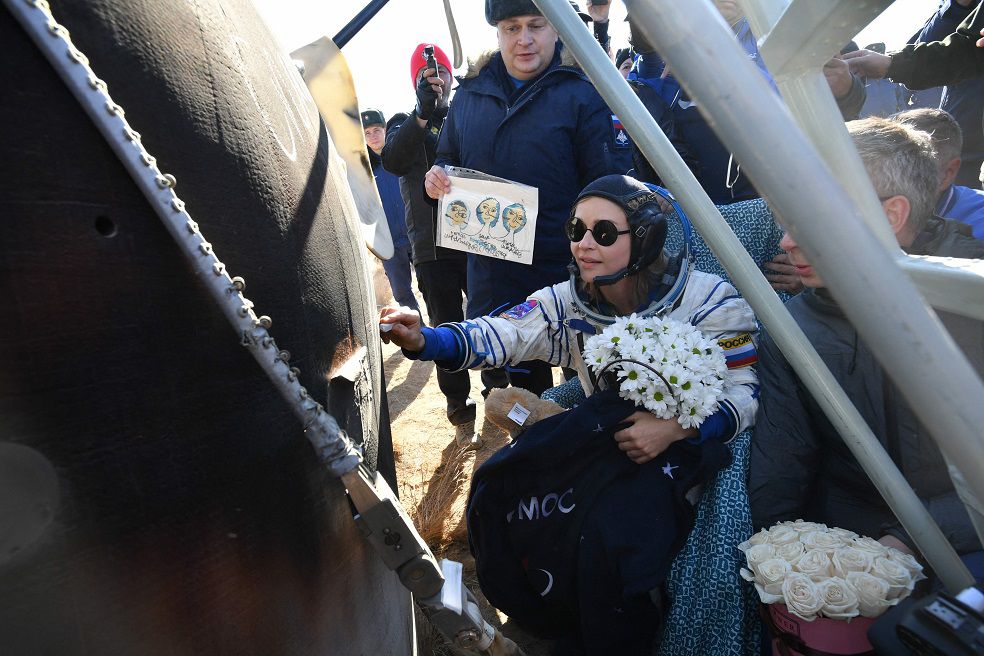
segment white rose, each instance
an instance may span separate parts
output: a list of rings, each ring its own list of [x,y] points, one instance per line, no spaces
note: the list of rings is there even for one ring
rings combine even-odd
[[[776,546],[769,544],[763,544],[750,547],[745,553],[747,566],[752,570],[753,574],[757,575],[759,566],[763,563],[774,558],[776,554]]]
[[[873,558],[888,555],[888,548],[876,540],[869,537],[859,537],[853,539],[849,546],[871,554]]]
[[[826,530],[827,528],[825,524],[813,522],[808,522],[801,519],[798,519],[794,521],[781,522],[777,525],[791,528],[799,533],[806,533],[821,530]]]
[[[848,584],[853,587],[858,597],[860,616],[874,618],[884,613],[887,608],[898,603],[899,599],[887,599],[890,592],[890,585],[882,579],[865,572],[849,572],[846,578]]]
[[[906,598],[915,585],[915,581],[907,568],[900,563],[887,557],[879,557],[874,559],[870,573],[886,582],[891,587],[887,599]]]
[[[794,529],[787,526],[778,525],[769,529],[768,543],[775,545],[780,545],[798,541],[800,540],[800,533]]]
[[[755,586],[763,603],[783,602],[782,585],[787,575],[791,570],[790,564],[782,558],[775,558],[760,564],[755,581]]]
[[[747,541],[745,541],[739,544],[738,547],[743,553],[746,552],[749,547],[768,543],[768,532],[764,529],[752,535]]]
[[[823,602],[822,615],[831,619],[846,619],[857,616],[859,612],[859,599],[854,589],[843,579],[839,577],[832,577],[818,584],[818,592]]]
[[[835,550],[831,558],[832,566],[832,571],[835,576],[844,578],[850,572],[866,572],[870,570],[873,560],[872,555],[868,553],[849,546],[844,546]]]
[[[777,557],[783,558],[792,565],[796,563],[802,556],[806,552],[803,543],[797,541],[776,547],[776,553]]]
[[[927,578],[923,573],[923,567],[912,554],[907,554],[893,548],[889,548],[888,558],[903,565],[909,571],[914,583]]]
[[[807,621],[812,621],[823,606],[823,601],[819,594],[815,583],[808,577],[802,574],[792,572],[786,576],[782,586],[783,598],[786,605],[790,612]]]
[[[809,550],[795,563],[794,570],[810,578],[814,581],[821,581],[829,577],[832,571],[832,566],[830,558],[826,552],[819,550]]]
[[[814,550],[820,550],[832,554],[834,550],[844,545],[844,541],[840,537],[825,530],[808,532],[801,535],[801,539],[807,551]]]
[[[840,538],[846,543],[850,543],[854,539],[859,537],[858,533],[842,528],[835,527],[828,530],[830,533]]]

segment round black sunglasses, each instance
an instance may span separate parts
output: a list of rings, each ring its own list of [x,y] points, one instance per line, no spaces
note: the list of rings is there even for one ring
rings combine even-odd
[[[611,220],[603,219],[596,222],[591,231],[594,241],[599,245],[605,247],[612,246],[617,240],[620,235],[627,234],[632,231],[628,229],[624,230],[618,230],[617,226]],[[566,235],[570,241],[575,243],[581,241],[588,230],[586,225],[582,219],[571,216],[565,224],[565,231]]]

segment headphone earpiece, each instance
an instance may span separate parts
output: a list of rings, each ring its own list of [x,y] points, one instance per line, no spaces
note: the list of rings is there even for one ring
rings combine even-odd
[[[667,233],[667,224],[665,215],[656,203],[648,203],[636,211],[629,221],[633,228],[633,240],[629,270],[636,272],[646,267],[658,257],[664,245]]]

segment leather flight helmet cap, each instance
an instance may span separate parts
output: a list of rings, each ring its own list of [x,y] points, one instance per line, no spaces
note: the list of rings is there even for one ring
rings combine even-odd
[[[598,284],[610,284],[644,269],[657,259],[662,252],[667,233],[667,220],[660,206],[661,195],[633,177],[621,175],[607,175],[592,182],[582,190],[575,201],[573,210],[581,200],[590,197],[600,197],[612,202],[621,208],[626,215],[630,230],[631,246],[630,257],[627,267],[619,273],[595,279]]]

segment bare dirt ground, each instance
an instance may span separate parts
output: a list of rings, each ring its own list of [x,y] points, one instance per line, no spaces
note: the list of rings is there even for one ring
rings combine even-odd
[[[466,583],[482,604],[485,619],[500,628],[530,656],[545,656],[550,653],[550,643],[530,636],[489,605],[481,594],[475,574],[474,561],[468,550],[464,511],[472,473],[494,452],[509,442],[509,436],[491,423],[485,424],[478,373],[472,374],[472,398],[478,402],[478,418],[474,428],[484,444],[478,451],[468,451],[456,444],[456,429],[445,419],[445,399],[437,387],[434,363],[407,360],[396,346],[383,344],[385,375],[401,500],[422,535],[438,558],[446,557],[463,563]],[[418,616],[418,647],[420,656],[447,655],[455,653],[425,619]],[[374,277],[377,301],[381,306],[393,301],[382,267],[377,265]],[[422,310],[424,305],[417,295]]]

